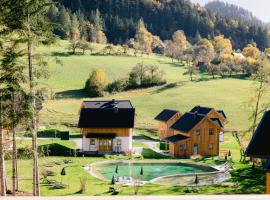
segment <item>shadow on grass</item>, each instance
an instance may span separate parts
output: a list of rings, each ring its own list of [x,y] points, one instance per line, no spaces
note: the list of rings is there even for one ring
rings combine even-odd
[[[226,75],[221,76],[216,74],[214,78],[210,75],[206,73],[200,73],[201,77],[196,80],[193,81],[196,82],[201,82],[205,81],[218,80],[233,79],[246,80],[248,79],[248,76],[244,74],[240,74]]]
[[[174,67],[184,67],[185,66],[185,62],[169,62],[159,61],[160,64],[171,65]]]
[[[153,159],[172,159],[172,157],[166,156],[156,152],[152,150],[147,148],[143,148],[142,155],[144,158]]]
[[[87,92],[83,89],[79,89],[75,90],[68,90],[60,92],[58,92],[55,94],[55,98],[58,99],[79,99],[86,98],[88,97]]]
[[[158,141],[160,140],[156,139],[143,135],[134,135],[133,138],[133,140],[138,140],[139,143],[139,140],[145,140],[154,141]]]
[[[185,82],[183,81],[180,82],[170,83],[163,86],[152,92],[152,94],[157,94],[165,91],[170,89],[174,89],[185,85]]]
[[[67,57],[73,55],[71,52],[52,52],[51,54],[52,56],[63,57]]]
[[[62,145],[58,143],[50,143],[52,144],[41,145],[38,147],[39,151],[42,151],[42,149],[44,150],[48,149],[49,151],[49,156],[74,156],[75,152],[75,149],[70,148],[66,146]]]

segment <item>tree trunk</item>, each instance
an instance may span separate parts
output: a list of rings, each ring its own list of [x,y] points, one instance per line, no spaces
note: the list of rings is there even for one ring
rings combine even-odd
[[[36,130],[37,132],[36,123],[36,104],[34,88],[34,79],[33,66],[32,59],[33,57],[32,46],[31,27],[29,13],[28,15],[28,55],[29,75],[29,83],[31,100],[32,114],[31,118],[32,124],[31,123],[32,139],[33,161],[33,195],[36,196],[40,196],[39,180],[38,159],[37,143],[37,139]]]
[[[252,127],[252,135],[255,131],[257,121],[259,106],[262,95],[262,92],[263,84],[264,83],[260,82],[260,86],[258,91],[258,95],[257,97],[255,110],[254,115],[254,119]]]
[[[3,131],[3,127],[2,120],[3,122],[2,109],[2,98],[0,95],[0,170],[1,192],[1,196],[6,196],[6,173],[5,168],[4,151],[4,143],[3,145],[4,138]]]
[[[16,138],[16,134],[15,130],[14,119],[12,119],[12,124],[11,126],[12,130],[13,146],[12,163],[12,192],[14,197],[16,195],[16,191],[18,191],[17,185],[18,180],[17,179],[17,169],[16,171],[17,165],[17,155]],[[12,107],[13,117],[15,117],[15,96],[13,92],[12,97]]]

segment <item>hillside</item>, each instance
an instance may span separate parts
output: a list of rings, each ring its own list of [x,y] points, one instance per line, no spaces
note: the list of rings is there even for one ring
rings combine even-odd
[[[259,19],[252,14],[253,13],[243,8],[236,5],[217,0],[218,1],[213,1],[206,4],[205,7],[206,8],[214,12],[216,12],[226,17],[234,18],[235,19],[239,21],[244,22],[251,25],[262,26],[264,26],[264,23]]]
[[[159,36],[162,40],[171,39],[172,34],[179,29],[183,30],[191,42],[199,35],[205,38],[212,37],[216,35],[222,34],[231,39],[235,49],[243,48],[247,43],[256,42],[258,47],[262,50],[269,46],[269,36],[267,30],[264,28],[250,25],[244,22],[236,22],[233,18],[221,16],[219,13],[213,12],[202,7],[187,0],[131,0],[119,1],[121,0],[72,0],[56,0],[73,13],[79,13],[80,18],[83,14],[85,19],[92,21],[97,8],[100,12],[104,22],[104,30],[109,42],[116,44],[125,42],[129,39],[134,37],[136,28],[139,20],[143,19],[149,31],[153,34]]]
[[[222,79],[219,77],[213,80],[208,75],[204,74],[195,77],[195,81],[191,82],[188,76],[183,76],[184,69],[184,65],[176,62],[171,63],[171,59],[154,55],[150,56],[137,57],[131,56],[101,56],[89,55],[89,51],[84,55],[68,55],[67,52],[68,41],[61,41],[57,44],[49,48],[41,49],[45,52],[52,55],[50,61],[49,68],[51,72],[51,79],[41,81],[41,86],[50,88],[53,93],[55,93],[56,98],[45,103],[40,119],[43,125],[52,125],[71,124],[76,125],[78,118],[78,111],[83,100],[89,99],[85,93],[81,90],[92,69],[97,68],[101,68],[105,70],[110,81],[114,80],[119,77],[127,75],[135,64],[143,61],[146,64],[152,64],[156,65],[164,72],[168,83],[167,85],[146,89],[129,91],[105,96],[103,99],[130,99],[136,108],[136,127],[143,128],[156,128],[156,123],[153,119],[163,108],[177,109],[183,112],[190,110],[193,106],[200,105],[210,106],[219,109],[223,109],[228,117],[228,121],[227,128],[241,130],[245,130],[249,124],[248,118],[250,114],[250,110],[246,105],[252,95],[254,84],[251,80],[227,78]],[[56,64],[54,60],[56,56],[61,60],[62,65]]]

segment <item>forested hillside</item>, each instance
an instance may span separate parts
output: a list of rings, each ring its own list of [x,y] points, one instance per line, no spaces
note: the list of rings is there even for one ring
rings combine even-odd
[[[243,8],[236,5],[232,4],[217,0],[205,4],[205,8],[218,13],[226,17],[234,18],[242,22],[249,23],[247,24],[253,25],[264,26],[264,23],[259,19],[252,14],[253,13]]]
[[[183,30],[187,36],[190,42],[192,42],[200,37],[207,38],[222,34],[226,37],[232,40],[234,49],[242,48],[248,43],[255,42],[260,49],[263,49],[269,46],[269,37],[268,32],[264,27],[250,25],[245,22],[240,22],[232,18],[224,17],[214,12],[205,9],[196,4],[193,4],[188,0],[106,0],[56,0],[58,3],[58,9],[62,10],[61,6],[64,6],[68,13],[71,15],[76,12],[80,16],[77,18],[92,22],[95,20],[95,16],[97,9],[101,14],[103,27],[102,28],[109,42],[114,43],[124,43],[129,39],[134,37],[136,28],[139,20],[142,18],[148,30],[153,34],[159,36],[162,40],[171,39],[172,34],[179,29]]]

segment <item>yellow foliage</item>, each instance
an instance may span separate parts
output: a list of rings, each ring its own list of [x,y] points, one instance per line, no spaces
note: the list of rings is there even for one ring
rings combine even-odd
[[[260,50],[256,47],[251,44],[248,44],[243,50],[243,54],[244,56],[256,59],[258,58],[260,54]]]
[[[91,74],[90,77],[91,82],[103,85],[106,85],[107,81],[107,77],[106,74],[103,69],[94,69]]]
[[[232,44],[230,40],[226,38],[225,39],[223,35],[220,35],[215,37],[213,43],[216,51],[222,53],[227,54],[231,54],[232,52]]]
[[[189,42],[188,42],[184,32],[182,30],[178,30],[175,32],[174,33],[172,37],[173,41],[176,45],[182,47],[180,48],[186,49],[190,46]]]

